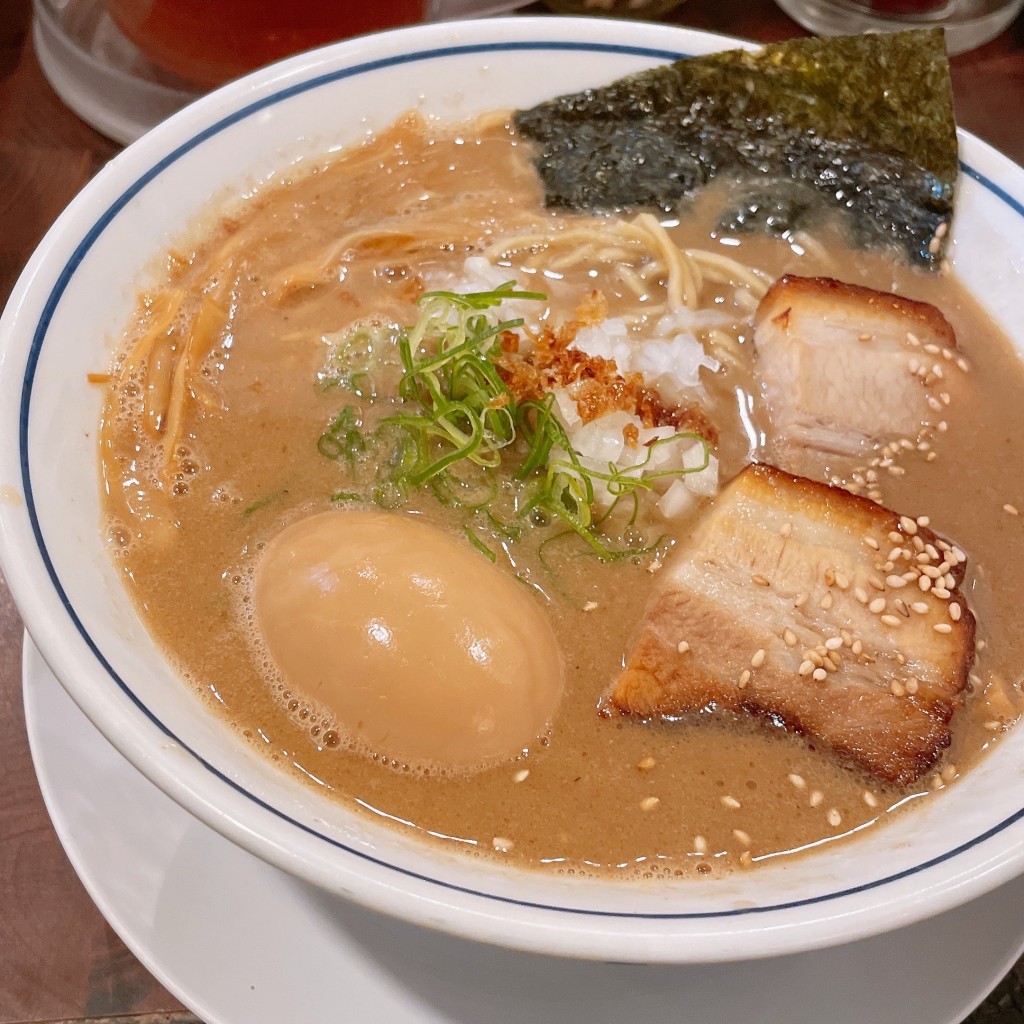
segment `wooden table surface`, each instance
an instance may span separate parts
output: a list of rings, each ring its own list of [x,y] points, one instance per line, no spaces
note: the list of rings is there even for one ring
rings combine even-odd
[[[76,878],[52,830],[38,790],[29,755],[21,706],[21,621],[0,578],[0,963],[0,1024],[117,1020],[153,1024],[194,1024],[195,1019],[151,978],[103,920]],[[4,302],[32,249],[67,202],[119,148],[65,109],[42,76],[30,41],[30,0],[0,0],[0,303]],[[953,60],[953,77],[959,123],[1024,164],[1024,16],[1010,30],[984,48]],[[682,24],[769,42],[804,33],[768,0],[689,0],[670,19]],[[1024,1022],[1020,977],[1015,972],[970,1020],[998,1024]]]

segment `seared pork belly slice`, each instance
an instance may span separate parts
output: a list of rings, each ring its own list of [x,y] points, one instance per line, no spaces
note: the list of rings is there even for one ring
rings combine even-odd
[[[956,339],[950,324],[933,305],[826,278],[806,278],[787,275],[774,282],[755,312],[755,347],[769,415],[777,443],[854,456],[877,443],[918,436],[922,430],[942,419],[942,412],[961,376],[951,358],[956,351]]]
[[[748,466],[727,486],[691,538],[665,565],[624,670],[609,695],[610,704],[623,713],[643,718],[672,717],[716,707],[766,716],[889,782],[909,784],[931,768],[950,741],[949,722],[960,704],[974,655],[975,621],[960,590],[966,559],[960,550],[915,521],[839,489],[762,465]]]

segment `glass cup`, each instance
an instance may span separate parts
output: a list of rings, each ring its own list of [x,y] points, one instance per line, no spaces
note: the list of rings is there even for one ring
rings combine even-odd
[[[288,55],[348,37],[426,20],[435,20],[473,12],[488,13],[514,4],[453,2],[442,0],[389,0],[385,4],[361,0],[119,0],[106,0],[106,11],[121,32],[153,63],[197,85],[212,87]]]
[[[34,43],[44,73],[64,103],[89,124],[119,142],[129,143],[168,115],[216,85],[285,56],[343,38],[415,22],[492,14],[512,9],[526,0],[291,0],[34,0]]]
[[[777,4],[791,17],[806,28],[820,35],[830,35],[877,31],[892,31],[909,28],[944,27],[946,34],[947,49],[953,54],[973,49],[989,41],[1006,29],[1024,6],[1024,0],[776,0]]]

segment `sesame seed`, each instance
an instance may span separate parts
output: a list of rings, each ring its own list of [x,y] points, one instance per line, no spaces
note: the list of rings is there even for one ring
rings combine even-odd
[[[926,457],[926,462],[932,462],[936,460],[938,456],[937,452],[933,451],[929,451]]]
[[[862,604],[867,604],[868,598],[866,591],[861,587],[856,587],[854,590],[854,596],[857,601]]]
[[[899,681],[893,680],[890,684],[890,690],[893,695],[897,697],[901,697],[905,695],[905,688]]]
[[[927,401],[928,406],[934,411],[941,411],[943,407],[941,402],[933,396],[928,396]]]
[[[875,614],[879,614],[883,612],[886,606],[886,602],[885,598],[879,597],[871,601],[868,606],[869,611]]]
[[[770,586],[770,581],[764,576],[760,574],[754,574],[751,578],[755,584],[766,587]]]
[[[917,336],[911,332],[907,331],[906,334],[906,340],[910,345],[915,347],[920,346],[921,343]]]
[[[738,687],[743,690],[748,684],[751,677],[751,673],[749,669],[744,669],[741,674],[738,681]]]
[[[828,811],[827,819],[830,826],[837,827],[841,824],[842,819],[838,809],[833,808]]]
[[[984,727],[990,731],[1000,731],[1003,727],[1001,722],[997,720],[991,720],[984,723]]]
[[[929,605],[925,602],[921,601],[917,601],[910,606],[913,611],[919,614],[926,614],[929,609]]]
[[[584,605],[582,610],[585,612],[591,612],[599,607],[598,603],[594,601],[587,601]]]
[[[902,665],[906,665],[906,657],[898,650],[894,652],[894,656],[898,664]]]
[[[887,561],[891,563],[902,556],[903,549],[899,546],[894,546],[889,552],[887,556]]]
[[[923,573],[918,580],[919,589],[923,592],[927,592],[931,586],[931,579],[927,574]]]
[[[843,640],[841,636],[834,636],[825,640],[825,646],[827,650],[834,651],[843,646]]]
[[[753,863],[753,858],[750,850],[746,849],[740,854],[739,859],[740,866],[744,868],[750,868]]]
[[[906,586],[907,582],[903,577],[893,574],[888,576],[887,576],[885,581],[888,586],[894,589],[897,589]]]
[[[948,607],[948,613],[950,618],[955,622],[959,622],[962,616],[962,611],[961,606],[957,603],[950,603]]]
[[[791,647],[795,646],[797,642],[797,638],[791,629],[787,628],[784,630],[783,637],[784,641],[787,646]]]
[[[650,755],[647,755],[637,762],[636,768],[641,771],[648,771],[656,766],[656,761],[654,757]]]
[[[809,594],[801,592],[797,594],[794,600],[794,608],[800,608],[808,599]]]
[[[858,336],[858,340],[861,342],[869,342],[872,337],[870,333],[863,333]]]
[[[830,610],[833,604],[833,597],[831,593],[826,593],[819,603],[819,607],[824,610]]]
[[[739,809],[741,806],[740,802],[730,795],[721,797],[721,803],[726,807],[730,809]]]
[[[815,669],[814,663],[809,660],[804,660],[800,665],[798,669],[798,675],[803,676],[810,675]]]
[[[1013,505],[1008,503],[1003,505],[1003,510],[1009,514],[1015,516],[1019,516],[1019,510]]]
[[[704,836],[700,835],[696,835],[693,842],[694,850],[697,854],[702,855],[706,854],[708,848],[707,846],[707,842]]]
[[[941,351],[939,346],[932,343],[930,343],[924,346],[924,351],[932,355],[938,355]]]
[[[735,829],[732,833],[736,840],[743,845],[749,847],[751,843],[751,838],[748,833],[743,830]]]
[[[678,643],[677,648],[677,653],[681,654],[685,654],[690,650],[690,646],[687,641],[683,640]]]
[[[966,359],[960,357],[956,359],[956,364],[962,372],[969,372],[969,365]]]
[[[896,598],[894,602],[897,612],[905,618],[910,618],[910,612],[906,602],[899,598]]]
[[[891,627],[896,627],[900,625],[900,621],[899,617],[891,614],[888,614],[880,616],[880,622]]]
[[[809,650],[804,651],[804,656],[807,660],[811,661],[814,666],[819,668],[824,665],[824,658],[822,654],[816,650]]]
[[[914,676],[910,676],[906,682],[905,686],[907,693],[913,696],[917,694],[919,690],[919,680]]]
[[[505,853],[511,851],[514,847],[514,842],[510,839],[503,837],[494,837],[492,840],[492,846],[496,851]]]
[[[958,775],[958,770],[956,764],[949,764],[942,769],[940,773],[943,782],[948,783],[952,782]]]
[[[831,586],[835,584],[836,577],[835,576],[835,570],[829,566],[824,572],[824,579],[827,586]]]
[[[658,807],[660,803],[660,799],[655,796],[649,796],[640,801],[640,809],[646,812],[652,811]]]
[[[865,790],[863,794],[863,799],[866,805],[872,808],[876,808],[878,805],[878,801],[874,794],[870,790]]]
[[[517,771],[513,777],[513,781],[516,783],[520,783],[524,781],[529,775],[529,769],[522,769]]]
[[[884,591],[885,587],[884,583],[877,575],[871,575],[868,579],[869,585],[874,589],[880,591]]]
[[[951,594],[950,590],[943,586],[937,584],[933,586],[931,593],[935,596],[943,600],[947,600],[950,598]]]
[[[944,420],[938,422],[936,429],[941,433],[945,433],[948,429],[948,423]]]
[[[850,585],[848,577],[841,573],[836,571],[835,580],[836,584],[840,589],[844,591],[848,589]]]
[[[809,803],[812,808],[819,807],[824,800],[824,796],[821,791],[815,790],[810,794]]]
[[[758,649],[751,658],[751,666],[754,668],[759,668],[764,664],[766,653],[764,649]]]
[[[803,789],[806,787],[806,783],[803,777],[794,773],[790,773],[787,777],[791,784],[798,789]]]
[[[813,669],[812,678],[816,681],[820,682],[825,680],[827,677],[827,670],[823,667]]]
[[[941,777],[938,775],[934,775],[931,779],[929,783],[930,788],[934,791],[937,791],[943,788],[943,783]]]
[[[907,516],[904,515],[899,518],[900,525],[904,532],[912,536],[916,534],[918,530],[918,525],[916,521]]]
[[[945,634],[951,633],[953,627],[948,623],[938,623],[933,626],[933,630],[938,633]]]
[[[859,638],[854,640],[851,645],[851,650],[853,654],[858,656],[862,653],[863,649],[863,643]]]
[[[869,536],[864,538],[865,544],[875,550],[879,550],[879,542],[874,538]],[[871,475],[869,472],[868,477],[870,481]]]

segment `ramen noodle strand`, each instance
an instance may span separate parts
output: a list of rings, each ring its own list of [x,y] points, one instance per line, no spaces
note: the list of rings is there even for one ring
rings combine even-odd
[[[728,361],[738,368],[745,366],[744,352],[738,340],[727,332],[714,327],[707,332],[707,340],[716,357],[724,359]]]
[[[693,262],[707,273],[709,280],[719,283],[741,284],[748,288],[753,295],[760,299],[765,293],[770,283],[761,272],[747,267],[732,258],[706,250],[690,249],[685,252]]]
[[[632,222],[647,234],[652,248],[665,262],[667,269],[667,277],[666,286],[670,308],[675,309],[682,307],[693,309],[697,307],[701,282],[692,265],[688,265],[688,258],[672,241],[665,230],[652,214],[642,213]]]
[[[147,361],[156,342],[170,330],[179,312],[184,296],[184,290],[175,289],[154,299],[149,306],[149,326],[133,347],[126,360],[122,372],[122,376],[139,368]]]
[[[170,468],[176,457],[176,450],[183,432],[183,427],[185,404],[188,388],[190,353],[187,346],[175,365],[172,378],[166,418],[166,427],[163,443],[163,463],[160,475],[165,483],[169,482]]]
[[[175,340],[170,337],[164,337],[155,345],[150,353],[146,368],[145,389],[145,415],[144,420],[147,432],[154,436],[159,435],[165,424],[171,386],[171,378],[174,371],[174,362]]]

